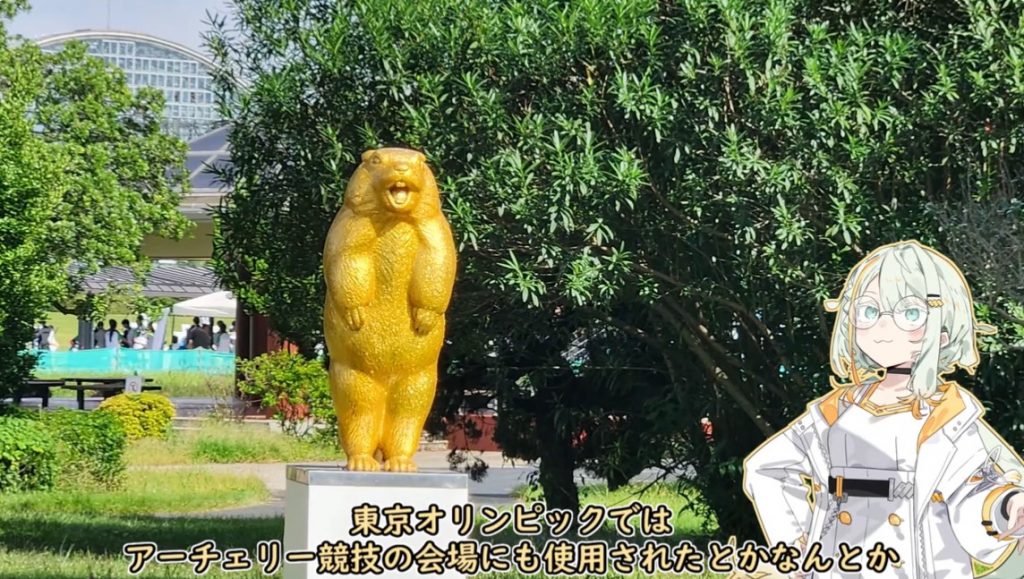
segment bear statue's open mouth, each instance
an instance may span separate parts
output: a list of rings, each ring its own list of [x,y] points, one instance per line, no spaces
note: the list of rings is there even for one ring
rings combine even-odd
[[[410,195],[410,187],[405,181],[397,181],[388,188],[388,193],[392,205],[397,208],[404,206],[409,201]]]

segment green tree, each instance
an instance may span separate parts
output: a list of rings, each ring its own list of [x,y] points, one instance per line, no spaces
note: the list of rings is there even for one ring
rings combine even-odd
[[[907,4],[785,0],[588,0],[584,2],[453,0],[347,2],[235,0],[229,16],[217,19],[208,41],[218,61],[224,109],[233,122],[233,169],[224,173],[236,190],[219,212],[215,250],[219,275],[250,305],[271,316],[284,336],[308,347],[320,337],[323,284],[319,261],[325,235],[360,151],[398,141],[425,149],[438,178],[462,250],[439,411],[452,411],[466,389],[489,389],[499,401],[499,436],[508,454],[541,459],[542,483],[550,506],[576,506],[572,470],[580,465],[618,478],[666,461],[681,472],[692,472],[723,530],[753,534],[757,528],[740,488],[742,458],[829,388],[827,347],[832,323],[820,302],[838,292],[850,267],[872,247],[914,237],[945,250],[947,229],[932,208],[970,192],[979,203],[989,203],[1002,178],[1001,168],[1019,163],[1024,92],[1022,3],[974,0]],[[970,384],[986,394],[993,383],[1020,378],[1021,364],[994,351],[991,373]],[[715,442],[708,445],[697,424],[706,415],[715,424]],[[583,362],[572,367],[565,352],[584,351]]]
[[[107,265],[132,265],[142,271],[148,263],[140,251],[143,236],[152,233],[174,238],[182,236],[189,224],[177,210],[178,200],[186,187],[183,143],[160,133],[159,122],[163,96],[149,89],[132,94],[121,71],[85,54],[84,46],[73,45],[56,54],[43,53],[36,45],[7,35],[6,28],[0,28],[0,74],[4,87],[0,124],[4,145],[0,154],[0,328],[0,397],[28,376],[35,359],[23,350],[32,337],[32,323],[54,307],[82,301],[77,285],[82,276]],[[28,6],[23,1],[0,1],[0,15],[7,19]]]

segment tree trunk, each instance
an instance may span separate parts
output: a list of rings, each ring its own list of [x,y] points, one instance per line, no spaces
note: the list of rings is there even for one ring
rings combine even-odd
[[[629,483],[630,478],[623,470],[617,469],[611,469],[607,474],[606,479],[608,490],[613,492],[616,490]]]
[[[579,497],[574,478],[575,462],[571,439],[556,428],[554,424],[554,416],[549,414],[538,420],[538,438],[540,445],[539,481],[543,489],[547,509],[567,509],[575,514],[579,513]]]

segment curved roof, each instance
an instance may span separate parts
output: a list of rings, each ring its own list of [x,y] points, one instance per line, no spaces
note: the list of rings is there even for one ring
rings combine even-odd
[[[41,46],[46,46],[76,40],[127,40],[152,44],[179,53],[188,58],[196,61],[208,68],[212,69],[216,66],[208,57],[193,49],[177,43],[145,34],[126,31],[104,30],[77,30],[72,32],[60,33],[39,38],[34,41]]]

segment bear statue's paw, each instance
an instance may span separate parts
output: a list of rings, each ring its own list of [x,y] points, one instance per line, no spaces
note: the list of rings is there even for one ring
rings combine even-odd
[[[383,467],[385,471],[396,472],[417,472],[417,466],[410,457],[392,457],[386,460]]]
[[[413,309],[412,315],[413,327],[416,333],[422,335],[428,333],[437,326],[442,314],[426,308],[418,307]]]
[[[350,330],[357,331],[363,327],[365,318],[364,313],[364,308],[360,306],[357,306],[352,308],[347,308],[345,312],[345,321]]]
[[[346,466],[347,470],[352,471],[380,471],[380,464],[372,455],[355,455],[349,457]]]

